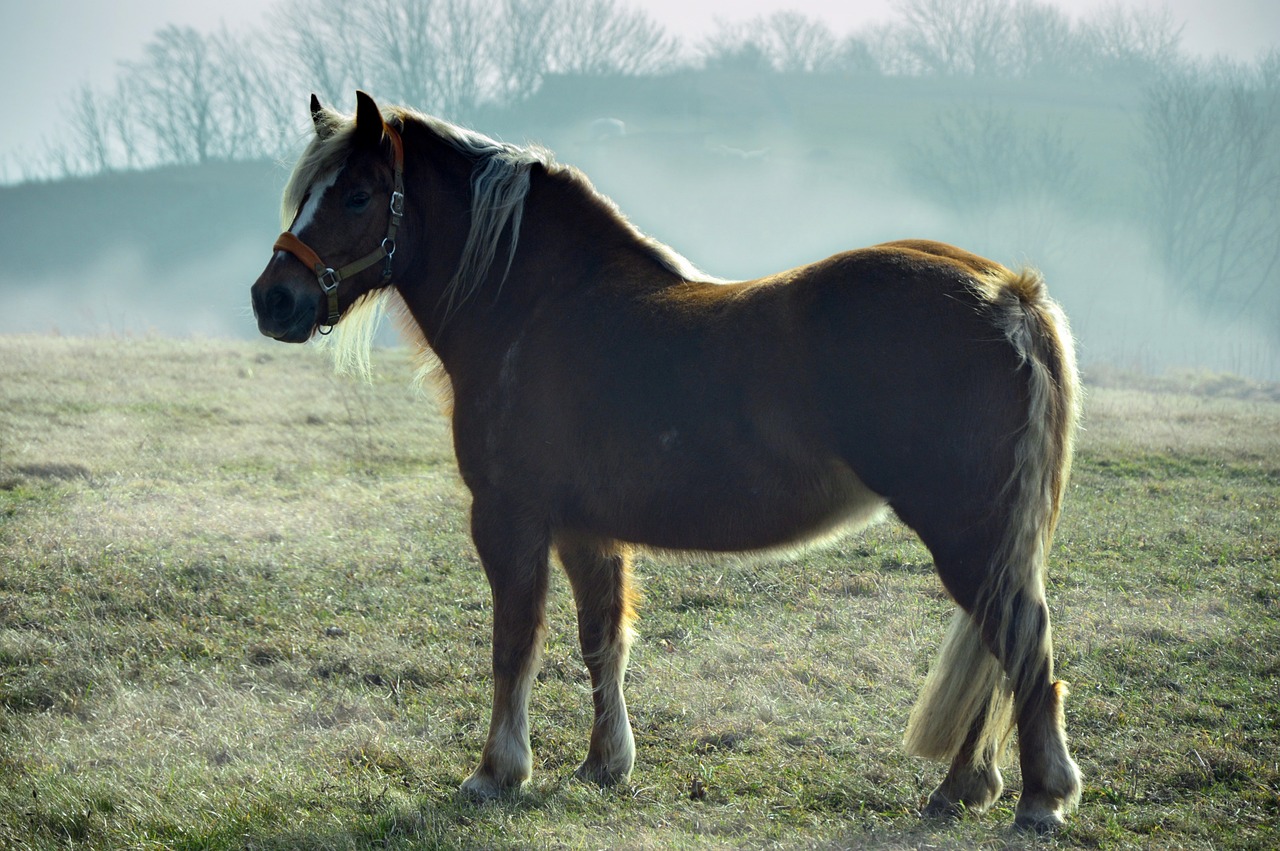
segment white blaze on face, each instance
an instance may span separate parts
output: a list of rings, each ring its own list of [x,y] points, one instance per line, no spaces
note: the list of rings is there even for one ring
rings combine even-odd
[[[307,199],[302,209],[299,213],[291,229],[292,233],[301,238],[304,230],[316,216],[327,190],[335,184],[341,172],[341,167],[326,176],[318,180],[312,185],[307,194]],[[277,257],[292,256],[282,251],[276,251]]]

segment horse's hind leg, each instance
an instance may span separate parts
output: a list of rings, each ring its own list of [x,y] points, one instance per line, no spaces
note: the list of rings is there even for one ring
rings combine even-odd
[[[1020,828],[1044,831],[1061,825],[1066,812],[1078,802],[1081,784],[1078,768],[1068,753],[1062,712],[1066,688],[1054,680],[1049,615],[1044,599],[1042,571],[1033,548],[1026,549],[1029,568],[1010,568],[981,580],[990,570],[975,567],[999,562],[998,550],[984,546],[970,549],[966,558],[935,556],[941,578],[965,611],[957,613],[912,715],[907,734],[908,750],[919,755],[952,762],[947,776],[931,796],[924,812],[931,815],[952,815],[964,810],[983,810],[999,796],[1000,782],[996,767],[1016,718],[1023,785],[1014,822]]]
[[[1078,803],[1081,791],[1081,773],[1068,753],[1064,717],[1065,683],[1054,680],[1048,609],[1042,597],[1017,594],[1014,604],[1016,614],[1006,628],[1009,642],[1033,640],[1037,649],[1019,664],[1015,653],[1010,673],[1014,686],[1023,788],[1015,814],[1015,827],[1043,832],[1063,825],[1065,813]]]
[[[981,814],[998,799],[1003,787],[997,764],[1012,724],[1010,699],[1000,662],[990,653],[976,624],[967,612],[958,609],[907,726],[906,743],[909,752],[932,759],[951,762],[947,775],[931,795],[922,814],[932,817],[955,817],[966,813]]]
[[[1003,790],[1003,782],[993,754],[984,754],[988,708],[984,707],[972,725],[960,749],[955,756],[944,779],[931,794],[922,815],[935,818],[954,818],[967,813],[981,814],[996,802]]]
[[[627,779],[633,767],[635,747],[623,691],[623,684],[631,640],[632,598],[629,585],[630,555],[625,545],[581,536],[564,536],[556,540],[556,548],[571,583],[577,607],[580,642],[584,660],[590,672],[593,688],[594,719],[587,757],[576,773],[580,779],[609,786]]]
[[[479,765],[463,785],[463,791],[483,799],[493,798],[505,790],[517,788],[531,776],[532,760],[529,736],[528,703],[532,684],[536,677],[545,631],[544,615],[547,586],[549,544],[546,532],[521,521],[521,513],[506,506],[476,500],[472,510],[473,539],[490,584],[493,601],[493,703],[489,732]]]

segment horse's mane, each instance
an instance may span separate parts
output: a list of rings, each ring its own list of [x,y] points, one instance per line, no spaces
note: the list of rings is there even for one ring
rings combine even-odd
[[[442,295],[442,314],[444,322],[476,293],[492,269],[503,233],[510,232],[506,264],[498,287],[505,281],[516,252],[525,200],[529,190],[532,167],[536,165],[579,186],[584,193],[597,200],[599,209],[634,237],[638,245],[663,267],[686,280],[720,282],[699,271],[692,263],[664,244],[643,234],[575,168],[557,163],[550,151],[538,146],[520,146],[499,141],[441,119],[401,107],[384,108],[383,119],[401,130],[412,124],[423,127],[473,162],[471,185],[471,223],[457,271]],[[355,135],[355,119],[327,109],[321,117],[331,131],[323,137],[317,134],[300,157],[286,185],[282,200],[282,226],[287,229],[298,213],[310,187],[342,167],[350,153]],[[369,375],[369,350],[389,298],[400,301],[394,287],[373,290],[349,309],[330,336],[321,339],[330,345],[338,371]],[[412,322],[400,322],[402,331],[409,330]],[[403,304],[398,304],[393,312],[404,312]],[[426,341],[417,339],[420,349]]]

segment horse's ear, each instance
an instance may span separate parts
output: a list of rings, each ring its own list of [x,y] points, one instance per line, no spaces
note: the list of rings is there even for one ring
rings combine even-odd
[[[356,132],[357,140],[377,145],[381,140],[384,132],[384,122],[380,109],[372,97],[362,91],[357,91]]]
[[[328,138],[333,132],[333,127],[328,117],[327,112],[322,105],[317,95],[313,92],[310,97],[310,113],[318,137],[322,139]]]

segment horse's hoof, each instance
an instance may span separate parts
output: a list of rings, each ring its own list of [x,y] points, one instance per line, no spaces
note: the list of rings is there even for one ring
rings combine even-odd
[[[1053,834],[1059,830],[1065,825],[1065,821],[1060,811],[1051,809],[1030,809],[1025,811],[1021,807],[1015,816],[1014,828],[1019,831],[1044,836]]]
[[[630,776],[630,771],[613,770],[605,763],[589,759],[579,766],[574,775],[577,780],[587,783],[607,788],[627,782]]]
[[[489,775],[484,775],[477,771],[464,781],[459,790],[459,794],[465,799],[478,803],[483,803],[495,800],[505,795],[518,791],[522,785],[522,780],[510,783],[500,783]]]
[[[931,794],[922,812],[922,817],[947,820],[955,820],[967,815],[980,815],[986,812],[999,798],[1003,790],[1003,784],[999,771],[992,767],[983,769],[969,768],[951,770],[944,781]]]
[[[922,818],[949,822],[959,820],[969,809],[962,803],[952,801],[936,794],[931,795],[921,812]]]

